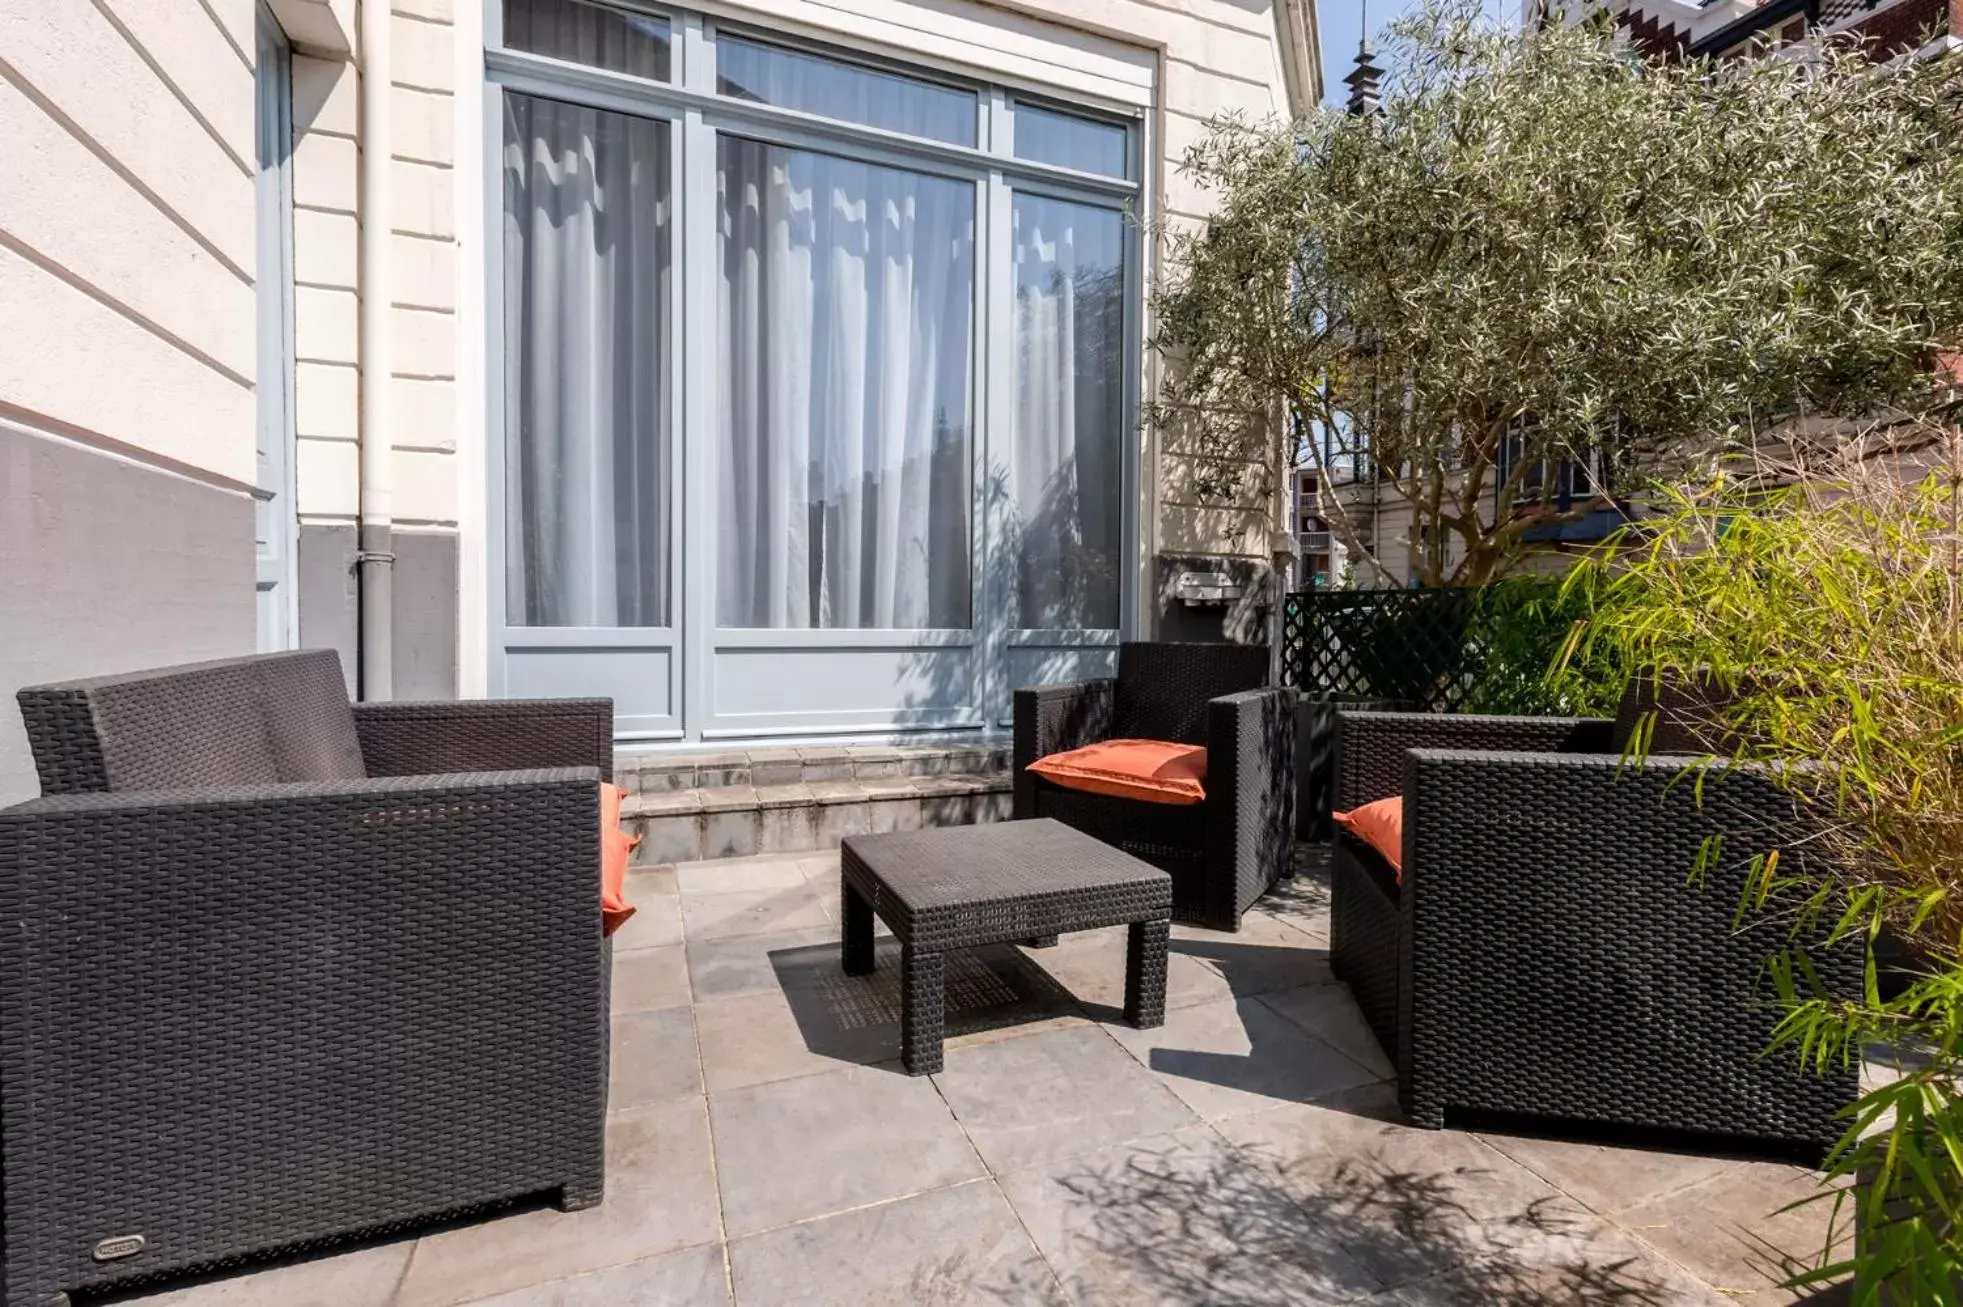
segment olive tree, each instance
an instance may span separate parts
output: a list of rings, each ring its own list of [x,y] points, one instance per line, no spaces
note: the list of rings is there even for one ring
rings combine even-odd
[[[1603,22],[1509,30],[1488,24],[1476,7],[1439,1],[1388,30],[1388,78],[1379,114],[1321,111],[1289,127],[1223,119],[1184,158],[1184,171],[1216,194],[1208,224],[1160,231],[1169,271],[1154,299],[1154,343],[1168,364],[1154,415],[1171,449],[1265,466],[1278,480],[1308,432],[1310,464],[1345,460],[1411,510],[1414,572],[1425,585],[1483,584],[1519,562],[1532,531],[1578,517],[1593,505],[1563,500],[1545,469],[1570,459],[1607,468],[1618,493],[1683,475],[1705,458],[1806,421],[1919,410],[1939,354],[1963,336],[1963,139],[1958,60],[1872,62],[1850,47],[1816,43],[1771,59],[1659,63],[1638,58]],[[1370,557],[1334,495],[1325,509],[1355,558]],[[1229,493],[1225,480],[1200,474],[1202,493]]]

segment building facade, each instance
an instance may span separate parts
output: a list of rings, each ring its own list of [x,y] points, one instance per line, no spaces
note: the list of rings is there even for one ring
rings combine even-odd
[[[1765,54],[1810,36],[1834,36],[1856,41],[1877,59],[1911,53],[1926,55],[1946,52],[1963,43],[1963,0],[1703,0],[1609,0],[1609,4],[1544,5],[1531,0],[1521,9],[1525,20],[1547,11],[1581,13],[1606,7],[1637,49],[1648,55],[1670,58],[1693,56],[1728,58]]]
[[[1089,0],[999,6],[960,0],[759,0],[698,6],[578,0],[243,0],[0,0],[0,116],[8,182],[0,192],[0,557],[0,687],[268,648],[337,647],[354,691],[376,697],[609,694],[622,741],[787,740],[989,730],[1005,722],[1013,686],[1096,672],[1121,636],[1161,630],[1182,568],[1223,568],[1254,581],[1268,552],[1266,505],[1200,502],[1186,464],[1139,420],[1154,385],[1147,302],[1161,252],[1142,224],[1204,222],[1209,202],[1176,167],[1215,114],[1293,115],[1321,98],[1310,0]],[[0,799],[34,792],[17,717],[0,713]]]

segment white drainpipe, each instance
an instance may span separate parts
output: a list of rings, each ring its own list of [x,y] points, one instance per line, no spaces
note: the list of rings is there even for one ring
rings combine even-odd
[[[359,686],[363,700],[392,699],[392,444],[390,398],[392,367],[390,261],[392,198],[391,169],[392,143],[390,100],[392,80],[390,50],[391,0],[362,0],[360,24],[360,103],[361,117],[359,285],[360,377],[359,516],[356,557],[359,600]]]

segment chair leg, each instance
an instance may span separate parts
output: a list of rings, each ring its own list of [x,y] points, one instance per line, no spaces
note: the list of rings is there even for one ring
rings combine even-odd
[[[902,1058],[909,1075],[935,1074],[943,1069],[943,1041],[945,1014],[944,954],[919,950],[909,943],[902,946]]]
[[[570,1212],[585,1210],[600,1205],[604,1196],[604,1175],[597,1175],[592,1177],[567,1183],[560,1188],[556,1200],[556,1205],[561,1211]]]
[[[1049,948],[1057,946],[1059,939],[1057,933],[1029,938],[1021,942],[1028,948]]]
[[[870,903],[848,881],[842,887],[842,910],[843,926],[841,935],[842,967],[847,975],[870,975],[875,969],[873,913]]]
[[[1445,1126],[1445,1114],[1444,1105],[1436,1094],[1425,1088],[1412,1083],[1416,1077],[1405,1076],[1399,1082],[1399,1107],[1412,1125],[1423,1129],[1442,1130]]]
[[[1169,919],[1161,918],[1156,920],[1132,922],[1128,931],[1125,1004],[1124,1013],[1127,1022],[1137,1028],[1152,1028],[1164,1024],[1168,957]]]

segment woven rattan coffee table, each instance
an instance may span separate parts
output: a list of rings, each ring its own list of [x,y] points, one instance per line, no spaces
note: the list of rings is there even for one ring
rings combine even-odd
[[[1036,820],[848,837],[842,842],[843,968],[850,975],[874,971],[874,914],[887,923],[902,945],[902,1054],[907,1071],[916,1075],[941,1071],[945,1013],[944,956],[948,950],[1053,937],[1057,934],[1129,923],[1124,1014],[1129,1023],[1142,1029],[1163,1024],[1172,886],[1167,873],[1053,820]]]

